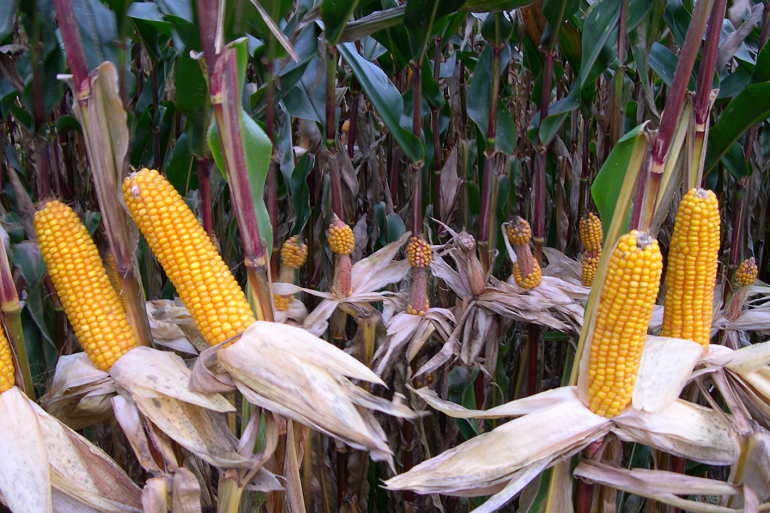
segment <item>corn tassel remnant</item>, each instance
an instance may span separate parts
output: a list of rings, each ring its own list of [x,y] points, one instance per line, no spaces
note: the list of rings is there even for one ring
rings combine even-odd
[[[758,273],[758,268],[753,257],[743,261],[739,266],[735,273],[734,278],[735,287],[725,310],[725,318],[731,322],[737,320],[740,316],[743,310],[748,293],[749,288],[756,280]]]
[[[691,189],[683,198],[679,206],[671,241],[667,265],[665,306],[661,336],[680,338],[695,341],[705,348],[709,343],[713,310],[713,297],[718,265],[718,256],[720,241],[720,224],[718,200],[712,191],[700,189]]]
[[[307,258],[308,250],[307,246],[300,241],[299,237],[295,235],[285,241],[280,249],[281,267],[279,274],[278,281],[284,283],[294,283],[294,271],[304,265]],[[282,296],[274,294],[273,299],[274,306],[277,311],[287,311],[294,296]]]
[[[740,286],[747,287],[753,285],[758,275],[758,269],[754,256],[741,263],[735,273],[735,283]]]
[[[73,210],[59,201],[51,201],[35,214],[34,223],[39,245],[50,276],[66,314],[86,354],[95,366],[106,372],[124,354],[136,346],[136,340],[118,296],[110,281],[95,244]]]
[[[648,234],[634,230],[621,237],[610,259],[608,270],[602,289],[591,346],[588,386],[589,409],[596,414],[609,418],[620,414],[630,402],[653,308],[659,288],[662,271],[662,258],[657,241]]]
[[[603,235],[602,227],[600,219],[593,213],[588,212],[581,220],[579,224],[579,229],[581,241],[586,250],[583,254],[582,261],[582,271],[581,282],[584,287],[591,287],[596,274],[601,256]]]
[[[529,223],[523,218],[516,216],[507,226],[506,232],[510,243],[514,245],[514,249],[517,257],[517,261],[513,263],[512,269],[514,278],[517,285],[522,288],[529,290],[539,285],[542,277],[542,272],[539,264],[532,254],[529,244],[532,233]]]
[[[0,394],[12,388],[15,384],[15,379],[13,359],[11,349],[4,331],[0,326]]]
[[[126,204],[153,252],[165,271],[205,340],[212,345],[223,342],[241,333],[251,324],[255,322],[255,318],[242,290],[192,212],[172,185],[156,171],[145,168],[127,177],[123,184],[123,192]]]

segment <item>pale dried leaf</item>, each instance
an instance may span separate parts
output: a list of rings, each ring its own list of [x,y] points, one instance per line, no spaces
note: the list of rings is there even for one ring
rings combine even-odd
[[[201,492],[199,482],[192,472],[184,468],[179,468],[173,473],[172,496],[172,513],[199,513],[202,511],[200,498]]]
[[[723,364],[725,368],[734,372],[741,374],[751,373],[757,371],[770,363],[770,342],[764,342],[744,347],[732,352],[728,361]]]
[[[304,497],[302,491],[299,470],[300,463],[297,458],[297,454],[295,448],[294,429],[291,421],[289,421],[287,426],[286,433],[285,453],[283,475],[286,479],[286,484],[284,496],[284,504],[288,513],[305,513]]]
[[[487,410],[469,410],[458,404],[440,399],[434,390],[424,387],[416,390],[409,388],[424,400],[432,407],[453,418],[492,418],[515,417],[525,415],[542,410],[577,397],[575,387],[560,387],[531,396],[509,402]]]
[[[275,475],[263,468],[260,468],[249,483],[245,486],[245,490],[266,493],[276,491],[283,491],[284,487],[280,483]]]
[[[50,468],[51,485],[74,499],[89,506],[105,512],[122,512],[140,509],[141,492],[121,468],[100,449],[78,434],[49,415],[34,403],[30,403],[36,413],[46,446]]]
[[[134,403],[123,396],[118,395],[112,398],[112,402],[115,418],[120,426],[129,442],[140,465],[146,470],[150,472],[160,473],[162,470],[154,460],[150,447],[151,443],[146,434],[144,425],[140,417],[139,412]]]
[[[499,492],[519,472],[526,472],[528,467],[542,461],[546,468],[556,460],[577,452],[610,429],[610,421],[592,413],[575,398],[511,421],[489,432],[473,438],[460,445],[418,465],[408,472],[397,476],[385,482],[388,489],[410,489],[422,494],[437,493],[466,496],[481,496]]]
[[[440,211],[441,219],[446,222],[451,216],[459,194],[462,183],[457,172],[457,147],[455,146],[451,151],[449,156],[443,166],[440,175]]]
[[[144,513],[168,513],[168,503],[171,484],[170,478],[165,476],[148,479],[144,487],[142,494],[142,504]]]
[[[217,412],[232,412],[236,410],[224,397],[217,393],[207,393],[193,392],[188,388],[191,372],[180,357],[170,352],[159,351],[146,347],[136,347],[121,357],[110,369],[110,374],[116,383],[133,394],[140,393],[139,389],[149,390],[168,397]]]
[[[223,343],[210,347],[201,353],[195,361],[188,386],[190,390],[198,392],[207,392],[230,393],[236,390],[235,384],[230,376],[222,369],[216,354],[224,345]]]
[[[675,401],[679,396],[703,350],[701,345],[692,341],[673,338],[648,336],[643,350],[638,373],[632,397],[632,404],[635,409],[650,412],[660,411]]]
[[[587,287],[582,287],[582,267],[581,263],[568,257],[563,253],[557,249],[543,246],[542,251],[549,264],[543,270],[543,275],[559,278],[581,288],[589,289]],[[588,291],[585,292],[587,298]]]
[[[680,400],[678,400],[663,410],[653,413],[641,412],[629,407],[619,416],[612,419],[616,427],[612,429],[622,440],[639,442],[673,454],[709,464],[722,465],[732,464],[738,452],[730,435],[730,428],[722,415],[710,409]]]
[[[0,446],[2,450],[0,461],[0,492],[11,510],[17,513],[52,512],[51,485],[49,479],[49,470],[47,450],[43,431],[39,425],[37,415],[28,398],[15,386],[0,395]]]
[[[469,366],[475,363],[477,358],[481,352],[492,328],[494,317],[492,313],[483,309],[476,309],[471,321],[466,321],[464,326],[465,330],[460,355],[460,360],[464,365]]]
[[[389,284],[403,280],[409,270],[409,263],[405,260],[393,262],[393,260],[412,233],[407,231],[397,240],[385,246],[370,256],[352,265],[351,284],[354,295],[364,292],[373,292],[379,290]]]

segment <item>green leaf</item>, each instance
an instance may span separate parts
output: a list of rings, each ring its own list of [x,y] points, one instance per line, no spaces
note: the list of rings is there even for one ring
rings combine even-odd
[[[770,45],[765,45],[758,54],[756,64],[750,78],[750,83],[766,82],[770,81]]]
[[[436,20],[445,15],[454,12],[463,4],[465,0],[407,0],[404,16],[404,25],[407,31],[409,38],[412,59],[416,62],[421,62],[430,36],[432,33]]]
[[[403,100],[397,89],[386,75],[379,67],[360,56],[353,43],[338,44],[338,50],[348,63],[359,82],[367,97],[384,123],[408,158],[415,163],[425,158],[425,151],[420,139],[411,132],[401,127],[399,123],[403,112]]]
[[[748,128],[770,116],[770,83],[765,82],[749,85],[730,102],[720,116],[716,124],[710,129],[708,146],[704,169],[704,175],[708,174],[731,147],[744,133]]]
[[[552,33],[554,29],[559,30],[565,21],[577,12],[580,4],[580,0],[546,0],[542,9],[544,15],[552,27]],[[552,37],[549,50],[552,51],[555,46],[556,38]]]
[[[736,180],[740,180],[750,175],[750,170],[746,160],[742,145],[736,141],[722,158],[722,162],[731,174]]]
[[[397,213],[392,213],[387,215],[386,219],[387,231],[387,242],[390,243],[395,241],[399,239],[403,234],[406,230],[405,224],[402,219]]]
[[[313,57],[306,66],[305,71],[298,83],[294,87],[290,89],[289,94],[285,96],[283,100],[288,112],[291,116],[316,122],[323,126],[325,118],[325,80],[317,78],[319,67],[323,65],[318,57]],[[323,72],[323,68],[319,71]]]
[[[20,4],[20,0],[8,0],[0,3],[0,41],[6,38],[13,30],[16,17],[16,12]]]
[[[107,59],[119,68],[118,44],[120,40],[115,13],[106,6],[99,0],[72,0],[72,4],[79,27],[85,55],[89,71],[94,69]]]
[[[194,160],[193,155],[190,151],[190,142],[191,138],[190,133],[193,129],[188,122],[186,129],[177,140],[172,151],[171,157],[167,169],[167,176],[169,181],[174,187],[183,197],[187,195],[188,191],[197,187],[197,173],[193,172],[194,168]]]
[[[324,24],[324,35],[328,44],[335,46],[338,42],[348,20],[357,5],[358,0],[323,0],[320,7],[321,17]]]
[[[26,306],[36,325],[48,343],[55,348],[55,344],[46,325],[46,318],[44,310],[44,297],[48,295],[43,290],[43,283],[47,270],[37,244],[28,241],[10,246],[9,258],[15,267],[19,269],[29,289],[29,295]]]
[[[490,99],[492,78],[492,67],[493,53],[491,45],[486,45],[473,72],[467,99],[467,107],[468,115],[474,122],[483,135],[488,131]],[[497,128],[495,142],[495,149],[509,155],[513,152],[516,142],[516,130],[509,111],[500,99],[497,108]],[[510,55],[510,50],[506,44],[502,52],[500,69],[505,71]]]
[[[177,107],[190,124],[189,148],[192,153],[200,158],[204,158],[209,154],[205,139],[211,113],[210,97],[208,91],[208,87],[200,63],[189,56],[189,52],[184,52],[178,56],[176,71],[176,95]]]
[[[307,182],[307,178],[313,169],[314,159],[309,157],[309,153],[305,153],[296,164],[291,174],[290,185],[290,189],[291,199],[295,215],[295,221],[291,231],[290,235],[298,234],[302,232],[309,217],[311,212],[309,200],[310,192]]]
[[[628,187],[629,180],[633,178],[632,185],[636,183],[636,177],[647,142],[647,137],[644,131],[645,123],[638,126],[619,140],[597,175],[591,187],[591,192],[605,231],[605,242],[608,247],[614,244],[617,237],[626,231],[627,219],[630,214],[629,208],[635,187]],[[613,218],[615,212],[624,217],[620,221]],[[610,228],[614,229],[614,238],[610,239]],[[618,212],[617,205],[622,206]],[[627,175],[634,172],[634,176]]]
[[[461,10],[469,12],[474,12],[478,13],[482,12],[507,11],[533,4],[535,0],[468,0],[462,5]]]

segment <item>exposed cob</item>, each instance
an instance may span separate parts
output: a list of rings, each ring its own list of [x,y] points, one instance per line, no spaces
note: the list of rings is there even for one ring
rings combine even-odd
[[[240,287],[192,212],[172,185],[156,171],[145,168],[127,177],[123,184],[123,192],[126,204],[153,252],[165,271],[205,340],[213,346],[239,334],[255,321],[254,315]]]
[[[308,247],[300,241],[299,237],[295,235],[285,241],[280,249],[281,267],[279,274],[278,281],[285,283],[294,283],[294,271],[305,264],[308,252]],[[273,296],[274,307],[278,311],[287,311],[293,298],[291,295],[283,296],[275,294]]]
[[[593,412],[606,417],[613,417],[619,414],[630,402],[653,308],[659,288],[662,271],[662,258],[657,241],[648,234],[634,230],[622,236],[611,256],[607,273],[602,289],[591,346],[588,386],[589,409]]]
[[[407,246],[407,259],[411,267],[420,268],[428,267],[432,260],[432,251],[430,246],[424,239],[416,237],[411,237]]]
[[[342,255],[349,255],[353,250],[355,246],[355,241],[353,231],[348,225],[343,222],[334,214],[327,233],[327,238],[330,248],[334,253]]]
[[[72,209],[58,201],[51,201],[34,215],[34,224],[42,256],[48,268],[49,274],[68,318],[82,347],[94,365],[107,372],[114,362],[136,345],[136,340],[128,322],[125,311],[120,303],[116,292],[110,282],[96,246],[78,217]]]
[[[4,330],[0,326],[0,394],[12,388],[15,384],[13,357],[11,351],[10,345],[5,335]]]
[[[591,287],[596,273],[601,256],[603,235],[602,227],[600,219],[593,213],[589,212],[580,220],[579,229],[582,244],[586,250],[583,254],[582,261],[582,274],[581,281],[583,286]]]
[[[514,245],[517,261],[513,263],[513,275],[517,285],[522,288],[527,289],[533,288],[540,284],[542,276],[542,272],[539,264],[532,254],[529,243],[532,233],[529,223],[523,218],[517,216],[509,222],[506,232],[510,243]]]
[[[351,283],[352,271],[352,262],[349,255],[353,250],[355,246],[355,241],[352,229],[346,224],[340,220],[336,214],[333,214],[332,220],[327,233],[327,238],[331,251],[336,254],[334,276],[332,288],[331,292],[338,297],[349,297],[352,293]]]
[[[758,269],[754,256],[741,263],[735,273],[735,283],[740,286],[745,287],[751,286],[756,280],[758,273]]]
[[[432,251],[430,245],[423,239],[419,237],[411,237],[407,246],[407,260],[412,268],[411,273],[412,279],[410,292],[409,303],[406,310],[409,314],[422,316],[429,309],[430,305],[427,295],[427,273],[426,269],[430,264],[432,260]]]
[[[683,198],[679,206],[669,252],[666,280],[665,308],[661,335],[696,341],[705,347],[709,344],[713,309],[713,295],[717,272],[720,237],[720,225],[718,201],[713,191],[692,188]]]

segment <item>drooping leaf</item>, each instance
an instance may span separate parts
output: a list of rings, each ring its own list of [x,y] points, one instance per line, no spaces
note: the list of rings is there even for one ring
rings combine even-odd
[[[748,128],[770,116],[770,83],[765,82],[748,85],[742,92],[735,96],[722,113],[717,122],[709,131],[709,141],[704,168],[704,175],[708,174],[731,147],[743,134]]]
[[[328,44],[333,46],[337,44],[348,20],[359,0],[323,0],[320,7],[321,17],[324,23],[324,35]]]
[[[387,76],[379,67],[360,56],[352,42],[338,45],[339,51],[351,67],[367,97],[388,129],[404,152],[414,163],[424,159],[425,151],[421,141],[414,134],[400,126],[399,122],[403,112],[403,101],[399,92]]]

